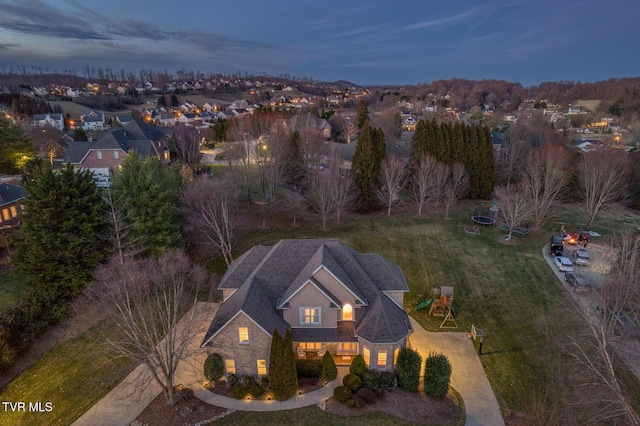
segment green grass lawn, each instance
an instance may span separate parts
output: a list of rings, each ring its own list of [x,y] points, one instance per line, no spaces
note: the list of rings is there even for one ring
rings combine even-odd
[[[21,302],[29,293],[28,279],[14,271],[0,273],[0,314]]]
[[[28,370],[13,381],[0,393],[0,400],[14,402],[50,402],[53,409],[49,412],[17,412],[3,411],[0,417],[0,425],[69,425],[119,383],[133,368],[132,362],[119,358],[115,360],[109,352],[97,350],[101,346],[96,344],[102,335],[101,329],[93,328],[80,337],[61,344],[49,351]]]

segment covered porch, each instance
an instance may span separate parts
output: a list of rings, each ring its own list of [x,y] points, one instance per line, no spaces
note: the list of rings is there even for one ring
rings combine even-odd
[[[292,328],[292,338],[294,347],[294,351],[298,359],[321,359],[327,351],[329,352],[337,365],[349,365],[353,359],[359,352],[359,343],[358,339],[354,334],[353,322],[339,323],[337,328]]]

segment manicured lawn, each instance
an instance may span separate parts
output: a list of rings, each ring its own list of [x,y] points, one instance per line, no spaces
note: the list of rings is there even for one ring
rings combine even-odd
[[[100,351],[97,342],[102,334],[97,327],[77,338],[57,346],[45,354],[35,365],[12,382],[0,393],[0,400],[14,402],[43,402],[52,402],[51,412],[19,412],[3,411],[0,417],[0,425],[69,425],[92,406],[125,377],[132,368],[132,363],[123,359],[115,359],[106,351]]]
[[[8,272],[0,273],[0,314],[21,302],[29,293],[28,279],[14,271]]]

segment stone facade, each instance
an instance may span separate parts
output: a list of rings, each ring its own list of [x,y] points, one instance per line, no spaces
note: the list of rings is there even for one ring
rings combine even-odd
[[[259,327],[250,319],[241,312],[212,339],[211,344],[212,352],[216,352],[220,354],[224,360],[234,360],[237,373],[258,376],[257,360],[266,360],[267,367],[269,363],[270,351],[272,337]],[[240,343],[239,330],[240,327],[247,327],[249,339],[246,343]]]

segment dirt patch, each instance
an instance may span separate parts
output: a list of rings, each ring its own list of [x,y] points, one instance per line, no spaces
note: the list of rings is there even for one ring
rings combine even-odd
[[[375,404],[358,407],[350,408],[332,398],[326,402],[325,411],[335,415],[349,417],[362,415],[371,412],[384,412],[392,416],[400,419],[418,424],[444,424],[453,420],[460,409],[454,402],[455,398],[450,392],[445,399],[439,400],[429,397],[422,393],[413,393],[398,389],[394,389],[391,391],[385,392],[382,400],[375,401]]]

